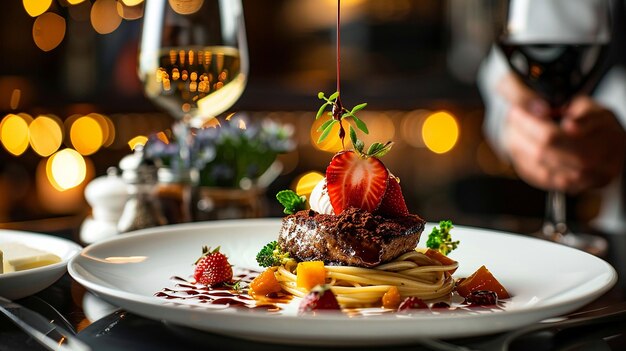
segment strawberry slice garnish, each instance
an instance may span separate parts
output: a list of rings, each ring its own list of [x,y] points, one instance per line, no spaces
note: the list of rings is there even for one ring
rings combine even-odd
[[[228,261],[226,256],[221,252],[219,251],[219,247],[213,250],[203,245],[202,252],[202,256],[196,261],[195,265],[194,278],[197,283],[205,285],[214,285],[220,283],[229,282],[232,280],[233,274],[232,268]]]
[[[332,159],[326,171],[326,179],[329,198],[335,214],[339,214],[349,207],[355,207],[367,211],[372,212],[378,208],[386,191],[388,182],[389,174],[385,166],[378,158],[357,153],[351,150],[337,153]]]
[[[406,216],[409,214],[402,192],[398,178],[391,174],[389,174],[388,187],[387,185],[386,191],[383,197],[380,205],[376,211],[376,213],[384,217],[390,218]]]
[[[306,295],[304,297],[299,306],[299,313],[302,314],[309,312],[313,312],[319,310],[339,310],[341,309],[336,297],[328,285],[317,285]]]

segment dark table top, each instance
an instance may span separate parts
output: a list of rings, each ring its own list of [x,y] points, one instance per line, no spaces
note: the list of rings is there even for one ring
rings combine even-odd
[[[95,350],[192,350],[199,349],[222,350],[293,350],[295,346],[269,344],[233,338],[194,330],[144,318],[115,308],[91,294],[66,274],[53,285],[38,294],[16,301],[21,304],[40,313],[48,319],[70,331],[76,332],[78,337]],[[612,322],[611,327],[588,328],[578,329],[573,332],[559,334],[557,329],[550,333],[537,333],[520,338],[512,345],[511,350],[626,350],[626,317]],[[613,288],[595,301],[584,307],[579,311],[589,311],[608,306],[626,307],[626,269],[626,235],[605,236],[609,242],[609,251],[605,258],[617,271],[620,278]],[[472,338],[445,340],[445,344],[427,344],[377,346],[370,349],[385,350],[455,350],[459,346],[474,350],[485,350],[502,335],[488,335]],[[43,348],[13,324],[5,316],[0,316],[0,351],[9,350],[43,350]],[[298,346],[298,350],[339,349]]]

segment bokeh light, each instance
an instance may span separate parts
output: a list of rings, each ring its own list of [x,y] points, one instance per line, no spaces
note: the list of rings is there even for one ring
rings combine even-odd
[[[116,30],[121,23],[122,19],[118,13],[117,8],[117,2],[114,0],[97,0],[92,4],[90,17],[93,28],[100,34],[108,34]]]
[[[140,4],[132,5],[125,4],[124,2],[117,2],[116,8],[119,16],[126,20],[135,20],[141,18],[143,15],[144,8],[142,2],[143,4],[143,0]]]
[[[58,150],[61,145],[63,138],[63,132],[58,120],[47,116],[39,116],[32,121],[29,126],[30,144],[34,151],[41,156],[45,157],[49,156]]]
[[[42,50],[47,52],[57,47],[63,40],[66,30],[66,23],[64,18],[52,12],[47,12],[38,17],[34,22],[32,33],[35,44]]]
[[[423,124],[426,119],[431,113],[431,111],[425,110],[414,110],[407,113],[403,118],[400,127],[400,133],[403,141],[415,148],[421,148],[425,147],[425,145],[421,133]]]
[[[52,155],[48,160],[46,166],[46,174],[51,183],[57,190],[62,191],[73,188],[79,185],[85,180],[86,174],[86,164],[85,160],[80,153],[75,150],[69,148],[65,148]]]
[[[331,131],[327,138],[319,144],[317,142],[322,132],[316,130],[327,120],[327,117],[322,117],[314,121],[312,125],[310,133],[311,141],[314,146],[320,150],[332,153],[335,153],[342,150],[342,146],[341,141],[339,137],[339,124],[337,123],[333,126]],[[344,121],[343,124],[346,129],[346,138],[345,142],[350,143],[348,132],[348,123]]]
[[[48,10],[52,4],[52,0],[23,0],[23,4],[26,11],[31,17],[36,17],[42,14]]]
[[[148,137],[141,135],[134,137],[128,141],[128,144],[131,150],[135,150],[135,149],[138,145],[142,145],[142,146],[146,144],[148,140]]]
[[[302,175],[295,181],[295,186],[293,187],[298,195],[303,195],[308,197],[312,191],[314,187],[318,184],[320,180],[324,178],[324,175],[318,172],[312,171],[314,172],[309,172]]]
[[[36,200],[41,209],[51,214],[57,214],[61,215],[81,213],[85,208],[87,204],[84,195],[84,190],[88,182],[95,177],[95,169],[93,163],[85,157],[86,173],[85,179],[78,185],[72,188],[66,189],[60,189],[54,186],[55,181],[48,176],[47,167],[49,159],[42,158],[36,168],[35,181]]]
[[[422,132],[422,137],[428,149],[438,154],[442,154],[451,150],[455,145],[458,139],[459,133],[459,128],[456,119],[449,113],[444,111],[440,111],[434,113],[427,117],[423,125]]]
[[[395,140],[395,127],[393,122],[389,115],[383,112],[377,112],[361,111],[357,116],[366,123],[370,134],[366,134],[355,128],[359,139],[363,140],[367,147],[374,142],[379,142],[383,143]]]
[[[111,145],[114,141],[115,137],[115,128],[113,123],[110,118],[104,115],[96,113],[91,113],[86,116],[93,118],[100,126],[102,133],[103,137],[102,146],[107,147]]]
[[[72,124],[70,130],[70,140],[73,147],[82,155],[90,155],[96,152],[103,144],[104,138],[102,129],[97,120],[90,116],[83,116],[75,120]]]
[[[124,5],[132,7],[144,3],[144,0],[121,0],[121,1]]]
[[[28,147],[29,143],[29,126],[30,120],[21,115],[9,114],[5,116],[0,124],[0,140],[7,151],[12,154],[18,156],[24,153]]]
[[[76,5],[84,2],[86,0],[65,0],[71,5]]]
[[[189,15],[194,13],[198,11],[202,7],[204,0],[187,0],[183,1],[177,0],[168,0],[171,8],[176,12],[182,15]]]

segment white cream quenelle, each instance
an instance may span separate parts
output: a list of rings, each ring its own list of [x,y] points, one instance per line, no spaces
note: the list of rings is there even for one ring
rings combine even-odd
[[[320,180],[311,193],[309,197],[309,204],[311,209],[319,213],[324,214],[334,214],[334,211],[328,195],[326,184],[326,179],[324,178]]]

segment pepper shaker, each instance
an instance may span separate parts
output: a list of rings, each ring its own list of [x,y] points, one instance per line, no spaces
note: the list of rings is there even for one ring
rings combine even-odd
[[[157,180],[157,168],[152,161],[146,158],[143,149],[143,145],[138,145],[132,154],[125,156],[120,162],[119,167],[122,171],[122,178],[125,182],[127,186],[127,190],[129,195],[117,226],[119,233],[168,224],[162,212],[159,201],[154,197],[154,190]]]

